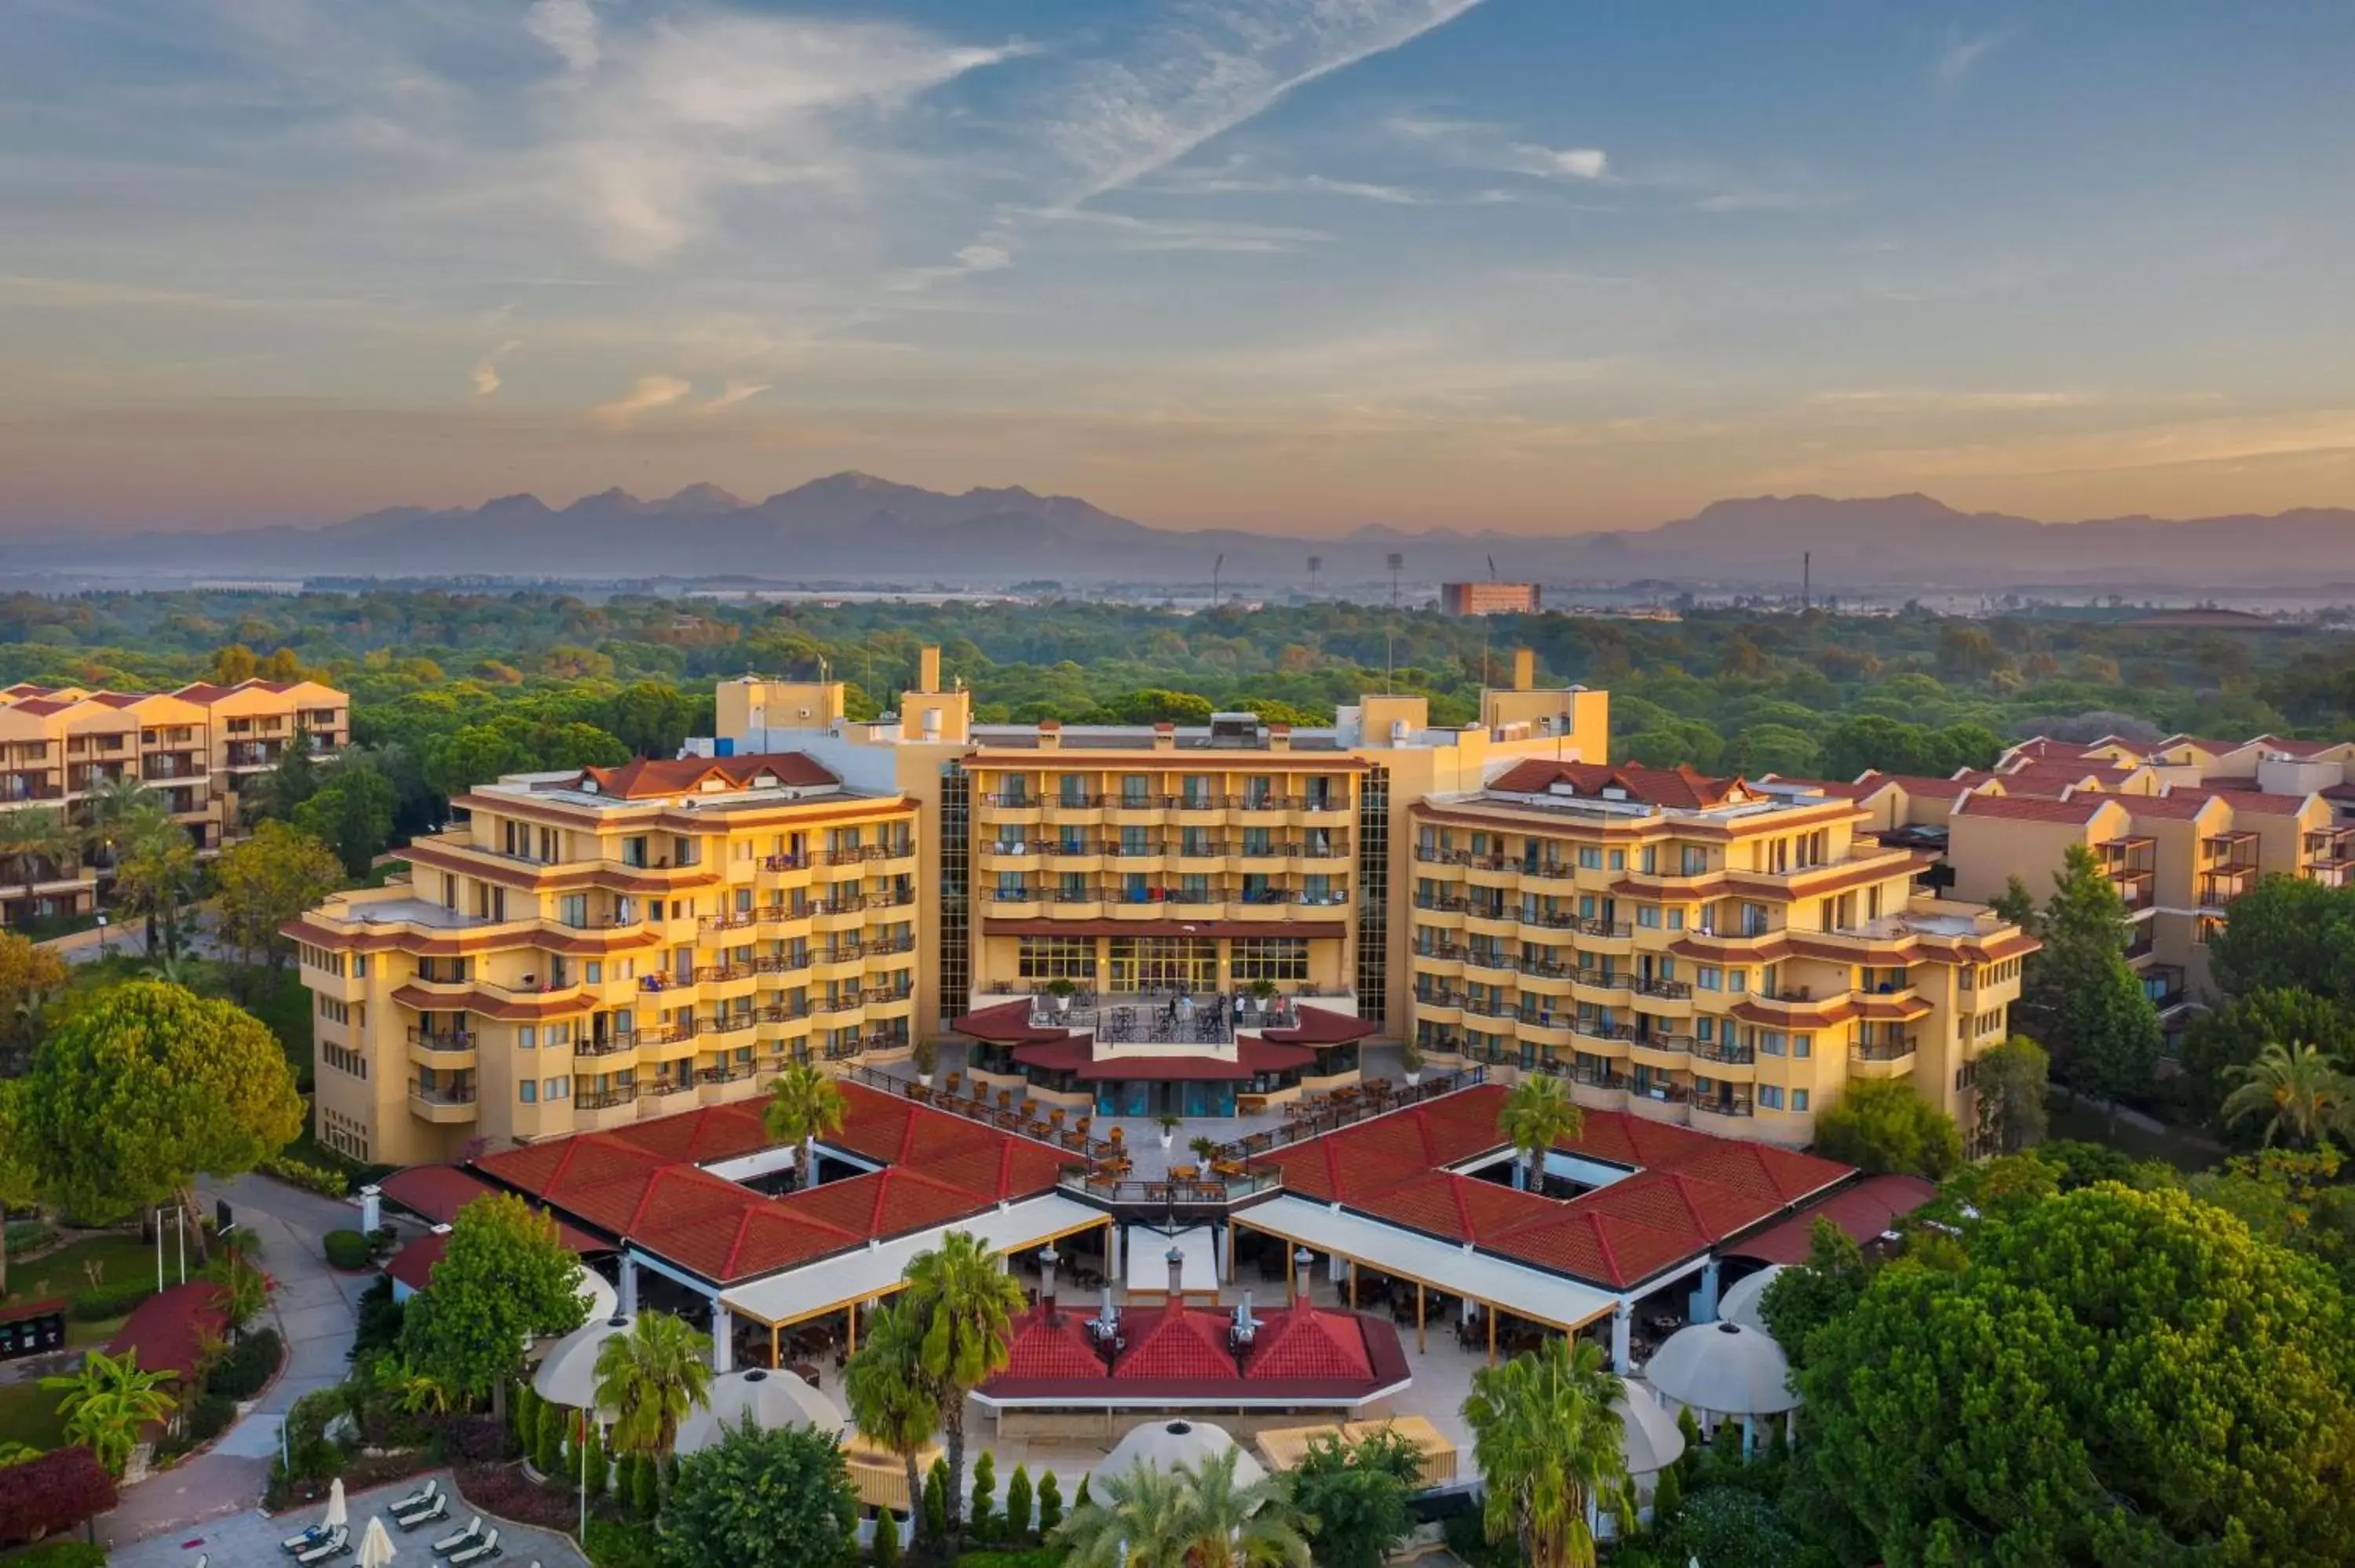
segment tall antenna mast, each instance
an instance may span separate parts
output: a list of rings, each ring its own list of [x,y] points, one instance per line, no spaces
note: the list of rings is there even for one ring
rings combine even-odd
[[[1322,563],[1321,556],[1311,555],[1306,558],[1306,565],[1309,580],[1309,598],[1313,600],[1316,595],[1317,583]]]
[[[1811,580],[1811,551],[1803,552],[1803,613],[1812,609]]]
[[[1385,686],[1386,694],[1394,694],[1395,652],[1394,647],[1397,614],[1400,601],[1400,574],[1403,562],[1402,554],[1393,552],[1388,554],[1386,560],[1391,579],[1391,615],[1386,624],[1386,656]]]
[[[1214,561],[1212,590],[1210,608],[1215,610],[1219,607],[1220,600],[1220,587],[1224,555],[1220,553]]]

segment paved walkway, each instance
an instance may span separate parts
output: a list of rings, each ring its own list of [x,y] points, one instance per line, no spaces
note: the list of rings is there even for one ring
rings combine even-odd
[[[200,1558],[209,1558],[208,1568],[265,1568],[292,1562],[280,1548],[282,1542],[322,1516],[316,1507],[272,1520],[252,1509],[110,1550],[110,1568],[192,1568]],[[500,1568],[588,1568],[587,1561],[567,1538],[542,1530],[500,1523]],[[397,1548],[396,1563],[432,1563],[431,1542],[464,1528],[468,1513],[457,1510],[449,1522],[425,1527],[413,1535],[403,1535],[386,1520]],[[371,1514],[424,1484],[421,1476],[370,1491],[353,1494],[346,1504],[355,1543]],[[434,1472],[446,1491],[452,1485],[448,1471]],[[350,1556],[334,1560],[347,1566]]]
[[[247,1176],[203,1192],[205,1200],[225,1199],[232,1205],[235,1221],[261,1238],[261,1264],[278,1282],[272,1302],[280,1330],[291,1349],[287,1367],[255,1406],[204,1454],[125,1489],[118,1508],[97,1521],[101,1539],[128,1543],[257,1506],[266,1485],[270,1457],[278,1452],[283,1417],[302,1393],[343,1382],[354,1337],[357,1298],[373,1280],[373,1274],[346,1275],[329,1268],[323,1257],[323,1235],[331,1229],[357,1227],[357,1205],[293,1189],[261,1177]],[[215,1566],[245,1559],[215,1557]]]

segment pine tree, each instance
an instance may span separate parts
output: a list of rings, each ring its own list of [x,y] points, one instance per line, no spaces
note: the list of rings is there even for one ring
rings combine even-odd
[[[1666,1528],[1672,1521],[1682,1502],[1682,1486],[1680,1478],[1680,1465],[1669,1465],[1658,1472],[1653,1501],[1652,1527],[1655,1531]]]
[[[539,1414],[543,1403],[527,1381],[519,1385],[512,1405],[514,1430],[519,1448],[527,1454],[533,1449],[538,1429]]]
[[[640,1455],[632,1478],[629,1501],[633,1510],[642,1519],[650,1520],[655,1517],[659,1507],[660,1472],[658,1461]]]
[[[1037,1488],[1038,1528],[1042,1539],[1050,1536],[1060,1524],[1062,1517],[1062,1501],[1060,1484],[1054,1472],[1049,1469],[1041,1477]]]
[[[561,1475],[568,1428],[572,1413],[569,1407],[550,1403],[542,1403],[539,1413],[539,1429],[534,1449],[534,1467],[543,1475]]]
[[[934,1543],[942,1542],[947,1535],[947,1510],[946,1500],[947,1471],[944,1459],[937,1459],[926,1477],[922,1502],[924,1536]]]
[[[969,1531],[975,1539],[986,1542],[995,1539],[995,1520],[993,1515],[993,1496],[996,1486],[994,1452],[985,1448],[975,1465],[967,1519]]]
[[[1025,1465],[1018,1463],[1007,1486],[1003,1521],[1003,1535],[1008,1542],[1020,1543],[1030,1530],[1033,1500],[1032,1485]]]
[[[1685,1406],[1680,1409],[1678,1418],[1678,1426],[1684,1444],[1683,1453],[1677,1465],[1682,1482],[1689,1485],[1693,1479],[1700,1462],[1702,1445],[1700,1427],[1691,1407]]]
[[[602,1499],[611,1486],[611,1460],[601,1431],[593,1422],[590,1425],[584,1448],[583,1467],[575,1474],[581,1477],[590,1497]]]
[[[1073,1509],[1085,1508],[1090,1502],[1089,1477],[1083,1474],[1073,1500]]]
[[[874,1568],[894,1568],[900,1559],[899,1526],[892,1513],[887,1509],[879,1510],[875,1522],[869,1560]]]

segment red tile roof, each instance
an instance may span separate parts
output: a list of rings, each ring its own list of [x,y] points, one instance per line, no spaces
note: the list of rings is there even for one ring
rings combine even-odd
[[[2302,795],[2254,790],[2214,789],[2211,784],[2200,792],[2213,794],[2226,801],[2235,811],[2264,815],[2295,816],[2304,809],[2309,797]]]
[[[1092,1033],[1070,1034],[1051,1043],[1023,1045],[1013,1051],[1014,1059],[1022,1065],[1072,1072],[1082,1080],[1199,1081],[1245,1081],[1262,1073],[1313,1067],[1316,1061],[1316,1052],[1305,1046],[1240,1039],[1234,1060],[1202,1054],[1127,1054],[1096,1059]]]
[[[952,1031],[992,1044],[1022,1044],[1059,1041],[1069,1037],[1070,1030],[1056,1026],[1032,1026],[1028,1021],[1032,1005],[1028,999],[991,1006],[954,1018],[949,1024]]]
[[[195,1369],[205,1340],[226,1334],[229,1319],[220,1287],[214,1281],[198,1280],[171,1287],[146,1298],[134,1308],[105,1347],[107,1354],[117,1357],[135,1348],[140,1368],[186,1376]]]
[[[2104,806],[2126,799],[2094,792],[2084,792],[2062,800],[2030,795],[1968,795],[1956,805],[1955,815],[1974,818],[2081,825],[2088,823]],[[2131,803],[2138,808],[2153,797],[2134,797]]]
[[[1489,781],[1488,789],[1511,793],[1545,794],[1562,783],[1580,796],[1601,797],[1607,789],[1623,789],[1630,800],[1670,809],[1697,810],[1750,798],[1750,789],[1740,779],[1713,779],[1682,764],[1668,769],[1630,763],[1610,765],[1535,758],[1518,763]]]
[[[1035,1309],[1014,1319],[1007,1364],[998,1377],[1018,1380],[1104,1380],[1110,1375],[1105,1362],[1095,1348],[1082,1317],[1066,1306],[1060,1308],[1050,1323],[1042,1309]]]
[[[1288,1044],[1328,1046],[1365,1040],[1379,1033],[1379,1026],[1362,1019],[1331,1010],[1301,1003],[1295,1008],[1298,1022],[1294,1027],[1263,1030],[1263,1039]]]
[[[432,1271],[446,1253],[448,1233],[435,1232],[412,1239],[401,1246],[388,1262],[386,1271],[392,1278],[414,1290],[423,1290],[429,1287]]]
[[[616,800],[638,800],[698,792],[710,781],[730,789],[750,789],[763,777],[777,785],[815,786],[839,783],[837,776],[805,753],[780,753],[721,758],[638,758],[615,768],[583,769],[581,785]]]
[[[1920,1207],[1935,1194],[1935,1185],[1921,1177],[1886,1174],[1870,1176],[1809,1210],[1727,1248],[1729,1255],[1773,1263],[1803,1264],[1812,1251],[1812,1224],[1818,1216],[1838,1224],[1850,1238],[1861,1243],[1891,1227],[1896,1220]]]
[[[2126,803],[2137,818],[2181,821],[2191,820],[2201,813],[2214,798],[2207,789],[2196,788],[2181,792],[2152,797],[2137,797],[2126,799]]]
[[[1231,1319],[1223,1312],[1186,1308],[1166,1308],[1158,1311],[1128,1310],[1123,1319],[1130,1348],[1116,1360],[1111,1374],[1114,1381],[1231,1381],[1237,1376],[1237,1363],[1227,1344]]]
[[[1366,1379],[1373,1373],[1360,1319],[1351,1315],[1327,1312],[1302,1306],[1268,1315],[1256,1332],[1242,1371],[1244,1378],[1252,1382],[1275,1379],[1331,1380]]]

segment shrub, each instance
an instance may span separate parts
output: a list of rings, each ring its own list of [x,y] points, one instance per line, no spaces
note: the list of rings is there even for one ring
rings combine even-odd
[[[586,1555],[595,1568],[663,1568],[664,1559],[659,1542],[651,1524],[631,1521],[591,1518],[583,1541]]]
[[[156,1292],[154,1285],[143,1279],[98,1286],[75,1294],[70,1299],[69,1315],[76,1320],[88,1322],[103,1321],[125,1316],[141,1302]]]
[[[339,1229],[326,1234],[324,1239],[324,1250],[326,1261],[334,1267],[349,1272],[356,1272],[368,1267],[373,1260],[370,1247],[366,1234],[356,1230]]]
[[[254,1168],[258,1171],[307,1191],[331,1197],[340,1198],[348,1195],[350,1181],[343,1171],[279,1155],[271,1155],[259,1160]]]
[[[638,1455],[630,1484],[629,1501],[633,1511],[642,1520],[652,1520],[657,1513],[659,1505],[660,1466],[650,1457]]]
[[[522,1448],[528,1449],[538,1430],[538,1412],[542,1402],[527,1380],[517,1385],[511,1406],[511,1410],[517,1439]]]
[[[936,1460],[925,1478],[922,1501],[922,1532],[927,1540],[935,1542],[944,1540],[947,1533],[946,1489],[946,1469],[944,1460]]]
[[[469,1414],[453,1417],[442,1424],[441,1434],[446,1452],[455,1460],[474,1464],[502,1463],[512,1459],[517,1454],[508,1425],[490,1414]]]
[[[208,1392],[233,1402],[250,1398],[260,1393],[275,1374],[283,1357],[283,1343],[275,1329],[264,1329],[249,1334],[233,1343],[217,1363],[207,1380]]]
[[[115,1506],[117,1494],[114,1483],[90,1448],[79,1445],[51,1451],[20,1464],[0,1467],[0,1545],[27,1541],[80,1525],[87,1520]]]
[[[406,1316],[406,1304],[393,1300],[393,1283],[389,1276],[380,1276],[359,1296],[354,1354],[373,1350],[389,1350],[399,1347]]]
[[[1018,1462],[1007,1487],[1002,1522],[1004,1537],[1009,1542],[1018,1543],[1027,1536],[1031,1525],[1033,1489],[1026,1466]]]
[[[995,1539],[994,1497],[996,1479],[994,1452],[985,1447],[974,1467],[966,1521],[968,1532],[976,1540],[987,1542]]]
[[[539,1413],[539,1428],[531,1454],[533,1467],[545,1476],[561,1473],[570,1412],[568,1407],[543,1401]]]
[[[236,1400],[215,1391],[199,1396],[186,1413],[186,1437],[191,1446],[208,1442],[227,1429],[236,1419]]]
[[[1049,1469],[1041,1477],[1037,1487],[1038,1529],[1042,1538],[1051,1535],[1061,1522],[1063,1510],[1060,1484],[1054,1472]]]
[[[59,1541],[45,1543],[6,1559],[7,1568],[105,1568],[109,1552],[102,1547],[80,1542]]]
[[[1671,1464],[1658,1473],[1653,1504],[1653,1524],[1656,1529],[1663,1528],[1674,1522],[1682,1500],[1682,1488],[1679,1467]]]
[[[49,1245],[57,1240],[59,1233],[55,1226],[39,1220],[22,1220],[6,1223],[0,1230],[5,1230],[5,1251],[13,1265],[24,1255]]]
[[[869,1561],[874,1568],[895,1568],[900,1558],[899,1526],[889,1510],[879,1512],[875,1522]]]

